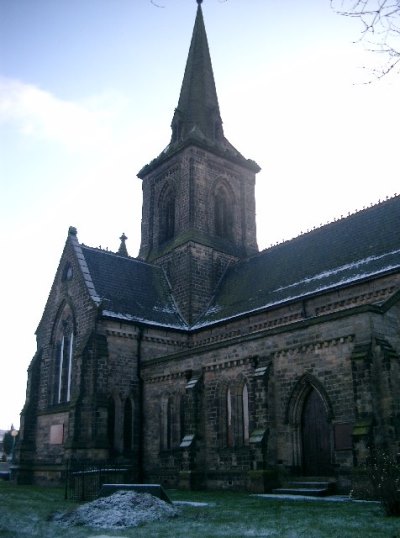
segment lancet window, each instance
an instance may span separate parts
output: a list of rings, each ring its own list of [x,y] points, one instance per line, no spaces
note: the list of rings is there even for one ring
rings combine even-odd
[[[55,333],[54,373],[53,394],[53,403],[58,404],[69,402],[71,398],[73,361],[74,343],[74,337],[72,315],[71,310],[67,305],[59,319]]]
[[[132,450],[133,446],[133,407],[130,398],[126,398],[124,406],[123,427],[123,446],[125,452]]]
[[[159,227],[159,240],[160,244],[172,239],[175,233],[175,220],[176,202],[176,198],[175,193],[173,189],[168,189],[164,195],[161,202],[160,218]]]
[[[220,237],[222,237],[230,239],[232,236],[232,226],[233,222],[232,215],[232,205],[227,191],[223,185],[220,185],[217,189],[215,193],[214,204],[214,218],[215,234]]]
[[[224,397],[221,401],[221,435],[222,445],[228,447],[240,446],[248,444],[249,440],[249,394],[247,384],[233,383],[224,389]]]
[[[161,434],[160,443],[160,448],[163,450],[167,450],[179,447],[182,438],[184,434],[184,412],[183,397],[177,394],[174,395],[166,396],[161,400],[160,417],[160,430]]]

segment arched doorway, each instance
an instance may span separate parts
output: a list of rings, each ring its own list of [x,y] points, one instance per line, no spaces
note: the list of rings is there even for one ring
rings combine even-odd
[[[312,388],[305,398],[302,412],[301,421],[302,462],[303,466],[303,473],[310,476],[325,475],[332,473],[331,460],[331,430],[325,405],[320,395],[316,389]]]

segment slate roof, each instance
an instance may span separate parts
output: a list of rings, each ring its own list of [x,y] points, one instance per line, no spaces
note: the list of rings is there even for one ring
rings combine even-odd
[[[89,247],[84,245],[79,245],[86,262],[96,294],[100,297],[104,315],[119,319],[140,322],[148,324],[180,329],[186,327],[173,300],[168,283],[162,268],[148,264],[140,260]]]
[[[400,195],[384,202],[275,246],[232,266],[223,277],[210,306],[198,322],[191,328],[196,329],[314,295],[400,270]],[[100,299],[104,315],[114,318],[169,328],[185,330],[189,329],[182,318],[172,296],[168,282],[162,268],[136,259],[79,244],[80,251],[85,260],[90,279],[92,295]]]
[[[400,195],[386,201],[268,249],[230,268],[223,279],[212,303],[197,325],[199,327],[252,312],[258,311],[345,285],[349,285],[385,273],[400,269]]]

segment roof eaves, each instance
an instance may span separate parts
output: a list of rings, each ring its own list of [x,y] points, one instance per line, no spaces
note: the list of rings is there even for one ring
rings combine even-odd
[[[197,137],[188,136],[183,140],[176,144],[170,144],[155,158],[149,163],[142,167],[136,176],[142,179],[158,167],[164,162],[168,160],[185,148],[191,146],[195,146],[215,154],[219,157],[222,157],[251,171],[257,173],[261,170],[260,166],[252,159],[247,159],[243,156],[230,144],[229,145],[230,149],[223,147],[219,144],[215,143],[211,143],[207,140],[201,140]]]
[[[119,313],[108,310],[103,310],[102,315],[107,318],[122,320],[123,321],[145,326],[150,326],[167,329],[171,329],[183,331],[187,331],[189,327],[182,321],[182,323],[164,323],[153,320],[142,318],[131,314],[123,313]]]
[[[283,299],[266,303],[253,309],[243,310],[234,314],[221,318],[216,318],[209,320],[203,317],[203,322],[200,320],[189,329],[194,331],[213,326],[219,325],[228,321],[240,319],[249,315],[256,314],[304,299],[308,299],[312,297],[317,296],[328,291],[333,291],[348,285],[348,286],[369,281],[377,276],[383,276],[397,271],[400,269],[400,265],[387,267],[381,271],[373,272],[366,274],[361,278],[348,279],[344,281],[336,282],[334,284],[319,287],[308,293],[294,295]],[[217,312],[222,309],[215,306],[208,311],[208,313]]]

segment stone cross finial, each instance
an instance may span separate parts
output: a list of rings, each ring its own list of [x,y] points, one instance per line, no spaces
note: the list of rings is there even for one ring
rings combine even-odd
[[[126,235],[123,233],[120,238],[119,238],[121,242],[120,246],[118,250],[118,254],[124,256],[129,256],[125,242],[128,239]]]

